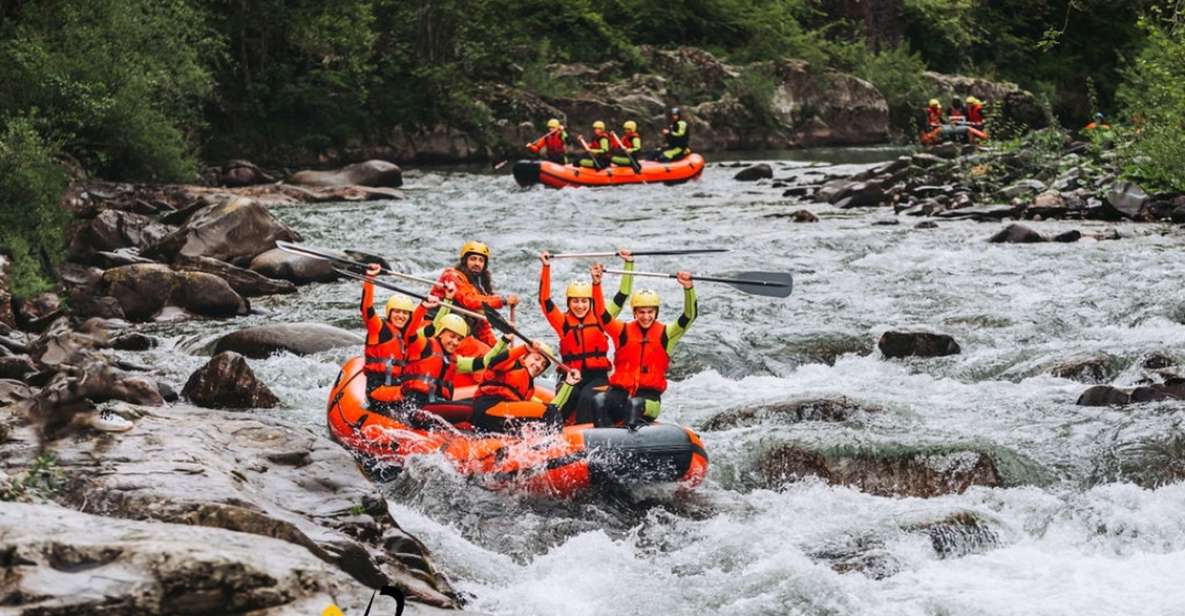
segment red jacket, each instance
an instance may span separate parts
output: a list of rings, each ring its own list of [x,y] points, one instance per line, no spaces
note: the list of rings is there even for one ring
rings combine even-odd
[[[476,393],[477,397],[486,396],[495,396],[508,401],[526,401],[531,399],[534,394],[533,378],[520,360],[528,354],[529,349],[524,345],[519,345],[509,350],[503,360],[496,363],[486,370],[485,375]]]
[[[602,324],[595,315],[604,313],[604,303],[601,284],[593,284],[593,301],[589,311],[583,319],[578,319],[569,311],[562,312],[551,299],[550,266],[544,266],[541,270],[539,296],[541,307],[548,322],[560,337],[559,351],[563,362],[570,367],[582,370],[608,371],[611,366],[608,356],[609,340]]]
[[[457,290],[453,300],[454,304],[463,308],[480,313],[484,304],[497,309],[503,308],[504,304],[502,297],[494,294],[485,294],[462,272],[455,268],[446,268],[437,281],[443,284],[450,281],[455,284]],[[492,347],[497,343],[497,338],[490,327],[487,321],[467,318],[472,331],[471,335]],[[439,297],[443,297],[444,293],[442,286],[435,286],[431,293]]]

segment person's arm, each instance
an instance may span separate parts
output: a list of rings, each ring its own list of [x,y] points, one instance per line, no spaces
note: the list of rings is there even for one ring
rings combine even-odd
[[[362,283],[361,313],[367,332],[368,340],[376,337],[381,330],[382,324],[382,319],[378,317],[373,307],[374,287],[372,282],[369,278]],[[377,268],[372,265],[368,270],[368,276],[373,276],[377,274]]]
[[[424,325],[424,321],[426,317],[427,309],[422,302],[413,311],[403,331],[413,333],[419,330]]]
[[[501,337],[493,347],[484,355],[480,357],[458,357],[456,360],[456,373],[461,374],[466,374],[482,370],[488,367],[496,367],[495,365],[504,362],[504,358],[513,354],[514,349],[508,352],[507,349],[508,343],[506,337]]]
[[[684,291],[684,308],[683,312],[676,321],[667,325],[664,333],[665,343],[665,349],[669,354],[674,349],[675,345],[694,321],[697,315],[697,299],[695,291],[693,287],[687,286]]]
[[[631,142],[630,146],[627,150],[630,154],[640,151],[642,147],[640,136],[635,136],[631,138]]]
[[[551,298],[551,280],[549,256],[545,250],[540,256],[542,263],[540,275],[539,298],[541,309],[546,319],[553,329],[558,334],[562,334],[562,330],[564,318],[562,313],[554,303]]]
[[[454,301],[456,305],[471,310],[480,311],[483,305],[488,305],[496,309],[504,308],[505,302],[501,296],[495,295],[487,295],[480,293],[474,285],[462,273],[452,269],[451,281],[456,285],[457,289]]]
[[[677,137],[681,137],[685,135],[687,131],[687,122],[684,120],[680,120],[675,124],[675,129],[670,135]]]
[[[420,343],[436,335],[436,332],[440,330],[443,317],[450,312],[451,300],[443,300],[440,304],[434,319],[429,323],[421,327],[412,335],[411,339],[412,343]]]

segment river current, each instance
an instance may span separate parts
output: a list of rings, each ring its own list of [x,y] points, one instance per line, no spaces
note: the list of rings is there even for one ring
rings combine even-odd
[[[496,288],[524,296],[519,319],[529,333],[553,338],[537,308],[538,252],[726,246],[728,254],[679,259],[639,258],[638,269],[723,274],[743,270],[787,270],[795,273],[795,293],[784,301],[738,294],[728,286],[699,284],[700,316],[676,350],[662,419],[696,426],[724,410],[790,400],[841,397],[868,409],[840,422],[776,422],[701,433],[713,465],[705,484],[693,494],[615,493],[560,503],[484,490],[457,477],[438,459],[415,464],[387,489],[400,525],[427,543],[437,564],[479,613],[499,614],[814,615],[1185,614],[1185,483],[1149,489],[1128,482],[1124,469],[1160,463],[1158,446],[1183,434],[1185,403],[1153,403],[1120,408],[1088,408],[1074,405],[1085,384],[1049,375],[1049,366],[1073,357],[1103,355],[1115,385],[1135,385],[1141,359],[1154,351],[1185,358],[1185,294],[1178,266],[1185,235],[1163,226],[1067,222],[1032,223],[1041,232],[1119,230],[1121,240],[1029,245],[987,244],[998,224],[940,220],[937,229],[915,229],[912,217],[890,226],[887,209],[846,211],[781,197],[781,189],[733,181],[734,169],[710,165],[698,183],[608,189],[520,190],[509,176],[485,172],[409,171],[404,200],[293,206],[274,210],[311,244],[381,253],[398,269],[434,277],[467,238],[491,245]],[[996,451],[1009,463],[1009,485],[926,499],[880,497],[810,479],[767,490],[750,481],[757,451],[787,441],[813,449],[856,447],[870,450],[938,446]],[[251,364],[288,407],[276,413],[323,429],[325,396],[348,350],[311,357],[278,356]],[[359,330],[358,285],[345,281],[252,301],[258,313],[233,324],[316,320]],[[919,328],[951,334],[963,348],[960,355],[928,360],[884,360],[874,342],[890,329]],[[169,341],[157,352],[176,387],[206,359],[176,350],[229,327],[225,322],[200,321],[152,327]],[[775,177],[789,182],[862,169],[824,154],[809,160],[774,160]],[[942,549],[920,528],[960,514],[979,520],[975,533],[953,533]],[[665,315],[677,313],[681,295],[674,281],[638,279],[634,288],[651,287],[663,294]],[[588,261],[556,261],[553,288],[587,274]],[[800,225],[783,216],[803,206],[822,220]],[[863,163],[895,152],[862,152]]]

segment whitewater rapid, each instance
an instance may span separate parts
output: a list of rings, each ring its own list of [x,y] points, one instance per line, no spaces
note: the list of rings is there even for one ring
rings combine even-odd
[[[742,270],[789,270],[795,274],[795,294],[781,301],[736,294],[727,287],[699,284],[700,316],[674,355],[674,381],[664,399],[664,419],[694,426],[727,409],[795,399],[845,397],[869,409],[841,422],[768,422],[702,434],[713,467],[704,486],[691,496],[637,493],[559,503],[483,490],[456,477],[440,461],[423,460],[387,489],[400,525],[426,542],[437,564],[478,612],[502,615],[667,614],[806,615],[1185,614],[1185,484],[1146,489],[1125,481],[1120,469],[1184,427],[1185,404],[1157,403],[1122,408],[1080,408],[1073,403],[1087,385],[1049,375],[1048,367],[1073,356],[1106,354],[1117,385],[1134,385],[1140,359],[1154,351],[1185,358],[1185,295],[1178,266],[1185,235],[1165,226],[1071,222],[1031,223],[1042,233],[1117,228],[1123,240],[1033,245],[986,244],[998,224],[940,220],[938,229],[916,229],[912,217],[890,226],[888,209],[846,211],[781,197],[782,190],[732,181],[733,169],[711,165],[698,183],[599,190],[520,190],[508,176],[466,172],[409,172],[403,201],[305,205],[274,210],[313,244],[387,255],[394,268],[432,276],[457,259],[456,250],[466,238],[490,243],[497,290],[525,296],[519,319],[529,334],[551,336],[537,309],[538,252],[728,246],[729,254],[681,260],[639,259],[638,269],[719,274]],[[950,446],[1001,449],[1017,460],[1011,488],[979,488],[931,499],[878,497],[812,480],[764,490],[749,480],[755,452],[773,442],[796,442],[813,448]],[[312,357],[278,356],[251,364],[288,407],[276,413],[322,428],[325,395],[349,349]],[[300,294],[252,300],[259,314],[235,322],[319,321],[358,330],[358,286],[343,282],[301,288]],[[929,360],[885,361],[874,346],[880,334],[890,328],[923,328],[953,335],[963,349],[960,355]],[[206,358],[176,353],[178,345],[228,328],[224,322],[194,322],[159,326],[168,343],[158,350],[176,387]],[[774,160],[775,176],[792,184],[861,166]],[[979,520],[973,531],[949,537],[939,546],[927,525],[965,513]],[[666,315],[679,310],[674,282],[636,281],[663,294]],[[588,262],[557,261],[554,286],[585,274]],[[822,221],[800,225],[782,216],[804,206]],[[894,153],[861,152],[874,160]]]

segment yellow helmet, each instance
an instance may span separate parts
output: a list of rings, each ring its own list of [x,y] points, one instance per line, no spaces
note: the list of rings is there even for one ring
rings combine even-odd
[[[605,123],[599,120],[594,122],[592,126],[594,130],[604,130],[605,128]]]
[[[573,281],[567,286],[566,293],[566,298],[569,300],[576,298],[581,298],[592,299],[592,287],[589,282],[581,281]]]
[[[548,120],[547,125],[547,129],[555,129],[560,128],[561,125],[559,119],[553,118]]]
[[[659,308],[660,304],[660,297],[655,291],[646,289],[647,290],[640,290],[631,297],[631,306],[633,309],[642,308]]]
[[[940,101],[939,100],[935,98],[936,99],[930,99],[929,104],[930,107],[940,107],[941,105]]]
[[[965,100],[966,105],[967,104],[981,104],[981,103],[976,97],[972,96],[967,96]]]
[[[388,315],[393,311],[397,310],[411,313],[414,309],[414,303],[411,297],[403,295],[396,295],[391,297],[387,300],[385,310]]]
[[[461,259],[464,259],[470,253],[482,255],[488,260],[490,257],[490,249],[486,244],[476,241],[468,241],[461,247],[460,254]]]
[[[437,335],[446,331],[450,331],[462,337],[469,336],[469,327],[466,321],[458,315],[454,314],[447,314],[441,318],[440,327],[440,331]]]
[[[552,346],[545,342],[540,341],[539,344],[543,352],[542,354],[544,358],[549,358],[547,357],[556,355]]]
[[[637,125],[635,121],[629,120],[623,123],[623,129],[626,131],[632,132],[637,130]]]

